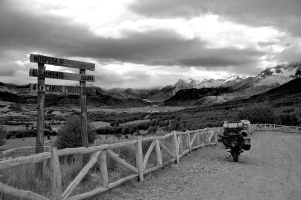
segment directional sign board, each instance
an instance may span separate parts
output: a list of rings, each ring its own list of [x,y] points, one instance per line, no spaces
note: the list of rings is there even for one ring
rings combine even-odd
[[[95,80],[95,76],[87,75],[83,75],[71,73],[61,72],[46,70],[35,69],[31,68],[29,72],[29,76],[35,77],[46,78],[56,79],[67,80],[84,81],[90,82],[94,82]]]
[[[28,76],[37,77],[37,84],[30,84],[30,90],[38,91],[37,100],[38,105],[37,124],[36,147],[36,153],[40,153],[43,152],[44,142],[44,124],[45,114],[44,110],[45,98],[45,92],[57,92],[76,93],[80,93],[81,115],[81,126],[82,144],[84,147],[88,147],[87,120],[86,93],[96,93],[98,89],[94,88],[89,88],[85,87],[87,82],[94,82],[96,76],[86,75],[86,70],[95,71],[95,63],[90,63],[84,62],[46,56],[42,55],[30,54],[30,62],[38,63],[38,69],[30,69]],[[57,79],[62,80],[74,80],[80,82],[80,87],[68,86],[49,85],[45,85],[45,78]],[[45,70],[45,64],[59,66],[74,68],[79,69],[79,74]],[[41,176],[43,173],[43,166],[39,163],[36,167],[36,176]],[[83,160],[83,164],[84,166],[88,157],[86,156]]]
[[[78,61],[71,60],[59,58],[52,57],[41,55],[30,54],[30,62],[45,64],[67,67],[80,69],[84,69],[92,71],[96,70],[95,69],[95,65],[94,63],[90,63]]]
[[[71,93],[80,93],[81,89],[80,87],[76,86],[70,86],[52,85],[38,86],[38,84],[30,83],[29,85],[29,89],[30,91],[49,92],[54,92]],[[83,89],[85,93],[97,93],[98,89],[99,88],[91,87],[84,87]]]

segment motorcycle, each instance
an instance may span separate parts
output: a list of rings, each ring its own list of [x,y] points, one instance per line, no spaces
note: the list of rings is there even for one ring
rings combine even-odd
[[[230,123],[227,122],[223,124],[224,130],[223,135],[220,135],[221,140],[226,147],[228,150],[229,148],[230,156],[228,157],[233,157],[233,162],[238,162],[238,158],[240,154],[244,152],[244,150],[246,151],[250,150],[251,146],[250,142],[250,138],[247,133],[243,130],[246,129],[246,125],[244,123],[240,122]]]

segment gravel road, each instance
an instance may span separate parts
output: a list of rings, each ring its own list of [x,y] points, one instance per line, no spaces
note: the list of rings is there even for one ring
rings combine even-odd
[[[202,199],[206,200],[210,199],[223,200],[225,199],[238,200],[246,199],[251,200],[301,200],[301,134],[289,133],[257,132],[252,135],[251,146],[251,150],[240,155],[238,163],[234,163],[232,157],[229,159],[225,159],[229,153],[224,149],[217,147],[213,147],[203,148],[193,152],[192,155],[183,157],[180,161],[180,165],[172,165],[146,176],[145,181],[141,183],[134,181],[126,183],[124,186],[118,187],[102,195],[101,199],[171,199],[185,200],[186,199]]]

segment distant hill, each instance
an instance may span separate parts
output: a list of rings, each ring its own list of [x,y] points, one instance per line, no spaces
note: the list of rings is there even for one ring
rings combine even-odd
[[[276,103],[281,103],[294,105],[298,104],[299,106],[301,103],[301,78],[297,78],[290,81],[276,88],[270,90],[264,93],[256,95],[253,96],[248,99],[248,102],[262,102],[266,101]]]
[[[147,99],[149,99],[153,101],[159,101],[161,102],[166,100],[173,96],[175,94],[174,90],[175,92],[175,87],[170,85],[168,86],[167,86],[163,88],[156,93],[152,94],[147,97]]]
[[[18,103],[32,104],[37,102],[37,92],[28,92],[28,86],[18,86],[4,84],[0,86],[0,100],[3,101]],[[105,94],[103,90],[99,89],[97,93],[92,95],[90,94],[87,95],[87,105],[104,106],[129,107],[136,107],[149,105],[151,104],[140,99],[121,99],[115,98]],[[53,93],[47,93],[45,99],[45,106],[58,106],[75,105],[79,105],[79,95],[75,94]]]
[[[127,99],[148,99],[148,97],[159,92],[161,90],[157,89],[135,89],[129,88],[125,89],[113,88],[113,89],[106,91],[106,94],[116,98]]]
[[[135,89],[129,88],[125,90],[124,89],[124,93],[128,94],[141,99],[145,99],[154,94],[160,91],[159,89],[148,89],[150,90],[142,89]]]
[[[19,97],[18,95],[8,92],[4,91],[0,91],[0,99],[1,101],[14,102],[18,101]]]
[[[301,105],[301,78],[297,78],[290,81],[278,87],[271,89],[268,91],[260,94],[254,95],[249,98],[245,99],[240,99],[228,101],[220,104],[209,105],[204,105],[198,108],[199,111],[214,110],[222,110],[227,109],[225,110],[242,107],[255,104],[256,103],[266,103],[271,106],[275,107],[288,106],[295,106],[300,107]]]
[[[164,105],[172,106],[179,105],[190,105],[195,101],[204,97],[209,96],[218,96],[222,94],[232,92],[232,89],[228,88],[220,87],[216,88],[203,88],[197,89],[195,88],[182,90],[178,91],[175,95],[168,99],[169,100],[164,101]]]

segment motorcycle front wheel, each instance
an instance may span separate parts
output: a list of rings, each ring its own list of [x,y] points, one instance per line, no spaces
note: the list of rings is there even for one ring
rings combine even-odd
[[[238,162],[238,156],[239,156],[238,152],[234,151],[235,152],[232,152],[233,161],[236,162]]]

